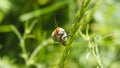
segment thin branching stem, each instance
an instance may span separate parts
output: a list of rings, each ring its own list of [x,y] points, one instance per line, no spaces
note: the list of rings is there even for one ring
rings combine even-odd
[[[17,28],[13,25],[10,26],[13,31],[17,36],[20,41],[22,37],[20,33]]]
[[[83,0],[82,3],[81,10],[77,12],[79,13],[76,14],[76,16],[77,20],[76,18],[77,21],[73,26],[71,29],[70,36],[72,36],[68,38],[67,46],[66,46],[64,50],[61,58],[59,64],[59,68],[63,68],[66,61],[67,57],[68,56],[70,52],[71,46],[72,43],[75,38],[75,35],[79,28],[81,23],[82,18],[83,18],[88,5],[90,1],[91,0]]]
[[[34,50],[31,54],[29,58],[29,60],[33,59],[38,53],[41,49],[42,48],[51,43],[49,42],[52,42],[52,39],[48,39],[43,42],[41,43],[43,44],[39,44]]]
[[[98,52],[98,46],[97,45],[91,49],[93,54],[97,61],[100,68],[104,68],[101,61],[100,56]]]
[[[88,43],[88,49],[90,52],[91,53],[92,53],[95,58],[97,62],[99,67],[102,68],[104,68],[100,58],[100,56],[98,48],[97,43],[96,43],[93,41],[91,41],[91,39],[88,33],[89,27],[89,25],[87,25],[86,31],[86,35],[81,32],[81,29],[83,28],[80,28],[79,32],[83,39],[87,41]],[[102,2],[102,0],[101,0],[95,4],[95,8],[94,6],[91,11],[90,11],[88,15],[86,15],[85,19],[84,17],[84,22],[86,22],[86,24],[89,23],[89,22],[91,18],[91,17],[98,7]],[[93,44],[94,42],[95,44]],[[83,22],[83,24],[84,24],[84,23]],[[82,26],[82,25],[81,24],[81,26]]]
[[[96,43],[92,41],[90,41],[90,37],[88,33],[88,26],[86,30],[86,35],[85,35],[79,30],[80,35],[81,33],[82,38],[88,42],[88,49],[90,52],[91,53],[92,53],[96,60],[100,68],[104,68],[100,58],[100,56],[98,48],[97,43]],[[94,44],[93,45],[93,43],[94,43]]]
[[[20,41],[20,47],[22,51],[23,55],[22,53],[22,57],[24,58],[25,62],[27,61],[26,55],[27,57],[26,53],[27,54],[25,46],[25,37],[24,39],[25,35],[24,33],[23,37],[15,26],[11,25],[11,28],[13,31],[17,36]]]
[[[11,25],[11,28],[13,31],[17,36],[20,41],[20,46],[21,48],[23,53],[26,53],[26,50],[24,46],[25,46],[23,37],[22,36],[18,30],[15,26]]]
[[[27,51],[25,45],[25,40],[26,40],[29,33],[31,32],[37,21],[35,21],[37,20],[33,21],[31,25],[28,27],[28,22],[25,23],[25,31],[23,35],[21,35],[19,31],[15,26],[11,25],[11,28],[13,31],[17,36],[20,42],[20,47],[22,51],[22,54],[21,55],[24,60],[26,64],[27,67],[28,56]]]

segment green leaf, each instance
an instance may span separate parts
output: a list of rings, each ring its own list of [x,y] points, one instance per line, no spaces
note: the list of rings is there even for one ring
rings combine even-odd
[[[56,3],[48,7],[42,9],[36,10],[32,12],[27,13],[20,16],[20,20],[23,21],[25,21],[31,19],[35,17],[37,17],[44,14],[55,11],[55,10],[59,9],[63,6],[67,4],[69,2],[59,2],[57,3]]]
[[[12,30],[10,26],[11,25],[3,25],[1,26],[0,27],[0,32],[11,32]]]

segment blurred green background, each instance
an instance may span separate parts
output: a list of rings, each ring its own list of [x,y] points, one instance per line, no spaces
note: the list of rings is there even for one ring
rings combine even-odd
[[[56,20],[59,26],[63,28],[69,33],[72,25],[76,22],[75,19],[75,15],[78,10],[80,10],[82,0],[0,0],[0,68],[56,68],[60,59],[61,53],[63,52],[64,46],[55,43],[52,38],[51,35],[52,32],[55,28],[55,22],[54,18],[56,18]],[[120,13],[120,0],[103,0],[97,8],[93,13],[90,20],[89,25],[90,23],[89,34],[93,36],[93,40],[97,38],[98,46],[100,54],[100,57],[104,67],[107,68],[120,68]],[[67,61],[65,65],[65,68],[97,68],[97,63],[95,59],[92,55],[88,50],[88,45],[86,41],[84,41],[80,35],[78,35],[72,44],[72,46],[70,54],[67,58]],[[91,0],[91,1],[88,7],[88,11],[92,9],[98,1],[99,0]],[[84,33],[85,31],[86,26],[82,28],[82,32]],[[110,35],[105,38],[101,40],[102,37],[108,35]]]

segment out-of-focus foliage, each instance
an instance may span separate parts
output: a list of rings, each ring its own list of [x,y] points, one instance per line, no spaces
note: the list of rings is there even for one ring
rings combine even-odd
[[[78,10],[81,10],[81,6],[82,0],[0,0],[0,68],[53,68],[57,67],[61,57],[61,55],[65,47],[53,41],[51,35],[52,32],[55,28],[55,22],[54,18],[56,18],[58,25],[66,30],[67,31],[69,36],[69,34],[71,27],[76,22],[75,18],[75,14],[76,14]],[[118,0],[102,0],[101,2],[94,11],[89,19],[90,19],[89,25],[89,34],[91,38],[90,40],[95,42],[97,45],[99,50],[100,58],[101,61],[104,67],[105,68],[119,68],[120,66],[120,13],[120,1]],[[78,32],[75,37],[77,37],[72,44],[71,52],[67,58],[66,65],[65,63],[65,68],[97,68],[98,65],[96,60],[94,56],[89,52],[87,41],[84,40]],[[89,15],[89,11],[90,11],[97,5],[95,4],[99,2],[98,0],[91,0],[87,10],[86,15]],[[82,30],[82,33],[85,33],[86,29],[86,23],[85,25],[83,24],[81,32]],[[83,23],[86,22],[83,19]]]
[[[17,68],[17,66],[13,64],[13,61],[15,60],[11,60],[6,57],[5,57],[1,59],[0,60],[0,68]]]
[[[7,0],[0,0],[0,24],[3,18],[4,19],[5,16],[9,11],[12,6],[10,2]]]

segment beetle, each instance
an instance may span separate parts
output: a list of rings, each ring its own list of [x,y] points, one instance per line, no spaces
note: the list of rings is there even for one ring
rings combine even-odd
[[[66,44],[67,38],[67,34],[63,28],[59,27],[58,26],[56,22],[56,19],[55,22],[57,26],[56,28],[52,33],[52,37],[54,40],[55,41],[59,42],[63,45],[65,46]]]

